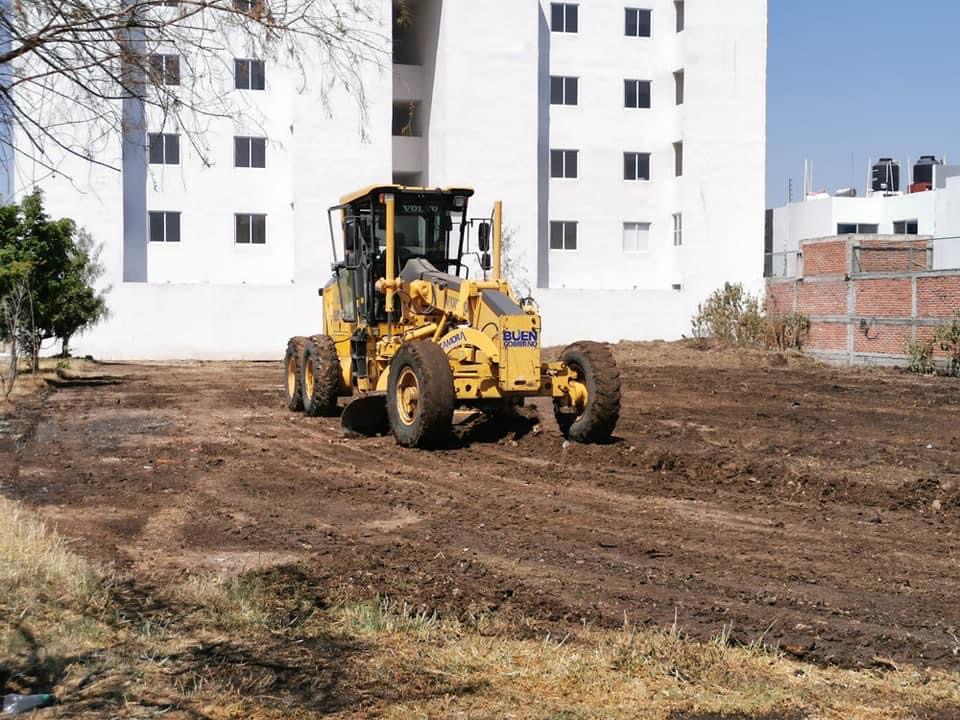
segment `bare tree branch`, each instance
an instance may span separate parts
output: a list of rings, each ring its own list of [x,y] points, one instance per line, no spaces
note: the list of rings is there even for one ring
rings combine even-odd
[[[208,119],[245,117],[251,110],[250,103],[233,91],[233,58],[269,59],[298,74],[300,92],[313,82],[329,115],[329,94],[336,86],[350,92],[360,113],[360,133],[365,136],[367,102],[363,79],[370,63],[382,68],[390,45],[389,18],[379,17],[380,4],[374,0],[182,0],[174,6],[169,0],[9,0],[0,3],[0,120],[14,131],[0,134],[0,142],[49,172],[57,171],[66,156],[117,169],[120,161],[102,152],[125,131],[146,140],[146,128],[124,127],[124,100],[139,103],[146,118],[177,127],[207,162],[200,133]]]

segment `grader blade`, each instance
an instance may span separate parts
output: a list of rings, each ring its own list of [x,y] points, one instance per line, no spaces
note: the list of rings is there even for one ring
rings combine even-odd
[[[386,407],[386,396],[382,393],[371,393],[353,399],[344,409],[341,418],[341,427],[345,432],[361,435],[373,435],[385,433],[389,430],[389,422]]]

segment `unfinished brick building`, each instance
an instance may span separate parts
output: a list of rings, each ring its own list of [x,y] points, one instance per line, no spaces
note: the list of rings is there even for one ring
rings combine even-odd
[[[811,325],[806,347],[810,353],[826,360],[848,364],[903,364],[908,343],[932,338],[937,326],[950,319],[960,308],[960,270],[932,270],[933,238],[929,236],[849,235],[802,241],[794,264],[796,269],[792,277],[770,278],[767,282],[767,306],[770,313],[801,313],[809,317]]]

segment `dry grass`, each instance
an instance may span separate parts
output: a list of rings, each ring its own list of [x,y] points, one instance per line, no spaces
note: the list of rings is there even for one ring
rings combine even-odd
[[[337,616],[345,631],[369,635],[398,677],[417,670],[473,691],[382,707],[384,717],[641,718],[667,718],[709,713],[741,717],[796,717],[874,720],[916,717],[921,708],[960,708],[960,687],[957,674],[905,668],[896,672],[863,672],[810,666],[790,661],[757,643],[750,647],[732,647],[723,633],[710,643],[692,642],[676,628],[665,630],[626,627],[622,632],[579,632],[576,644],[559,638],[536,641],[484,636],[471,627],[445,621],[415,622],[412,627],[395,621],[375,623],[380,630],[365,629],[368,624],[355,622],[370,613],[345,607]]]
[[[0,392],[0,412],[7,412],[15,410],[17,402],[27,400],[48,387],[48,380],[56,380],[59,372],[82,374],[90,372],[96,372],[100,369],[96,362],[81,358],[74,358],[64,359],[53,357],[45,357],[40,359],[38,370],[34,373],[27,362],[21,361],[19,371],[12,391],[8,398],[5,392]],[[8,358],[0,355],[0,388],[5,388],[5,383],[9,375]]]
[[[326,607],[294,567],[234,577],[198,576],[171,586],[144,589],[129,578],[118,578],[73,554],[66,541],[47,530],[15,504],[0,499],[0,627],[3,639],[0,679],[10,689],[57,692],[63,705],[43,713],[75,717],[168,717],[255,718],[368,717],[407,718],[680,718],[713,713],[720,717],[755,718],[801,717],[846,720],[883,720],[960,717],[960,674],[907,667],[880,672],[822,668],[790,661],[757,642],[749,647],[732,646],[727,632],[708,643],[690,641],[677,627],[663,630],[626,625],[621,632],[578,630],[576,638],[519,639],[497,616],[482,615],[459,621],[426,614],[384,598]]]

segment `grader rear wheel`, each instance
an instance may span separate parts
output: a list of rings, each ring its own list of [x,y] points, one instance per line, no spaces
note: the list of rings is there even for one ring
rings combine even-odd
[[[602,442],[610,438],[618,421],[620,409],[620,380],[618,368],[608,346],[586,341],[573,344],[564,349],[561,359],[572,372],[569,402],[554,401],[555,416],[561,431],[567,438],[584,443]]]
[[[293,411],[303,411],[303,398],[301,388],[301,372],[300,367],[304,344],[308,338],[302,337],[295,337],[288,340],[284,361],[284,389],[288,408]]]
[[[435,447],[443,442],[450,434],[452,423],[455,400],[452,372],[446,355],[438,344],[428,341],[417,341],[404,344],[390,363],[387,396],[387,412],[392,430],[399,444],[408,447]]]
[[[316,335],[305,341],[301,359],[301,389],[304,411],[311,416],[329,416],[335,414],[341,381],[341,371],[334,341],[328,335]]]

